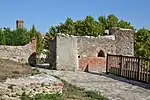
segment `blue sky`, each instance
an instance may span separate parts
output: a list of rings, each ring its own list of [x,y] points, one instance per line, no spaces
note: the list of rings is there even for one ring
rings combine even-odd
[[[20,19],[24,20],[24,25],[27,29],[31,28],[31,27],[34,23],[37,29],[37,30],[43,33],[47,32],[50,26],[56,25],[60,23],[63,23],[67,17],[71,17],[74,21],[76,20],[83,19],[88,15],[92,15],[95,19],[99,18],[97,17],[103,15],[107,16],[109,14],[115,14],[119,19],[123,19],[130,22],[133,25],[137,28],[143,28],[141,27],[150,28],[150,0],[0,0],[0,27],[10,27],[11,29],[15,29],[15,20]]]

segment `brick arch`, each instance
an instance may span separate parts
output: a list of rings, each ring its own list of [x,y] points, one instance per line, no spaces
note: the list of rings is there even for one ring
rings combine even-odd
[[[105,57],[105,55],[104,51],[100,50],[98,53],[97,57]]]

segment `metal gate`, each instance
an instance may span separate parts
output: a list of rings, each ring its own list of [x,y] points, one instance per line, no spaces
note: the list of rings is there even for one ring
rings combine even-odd
[[[133,57],[129,56],[113,55],[107,54],[106,69],[106,73],[108,73],[117,75],[128,78],[140,81],[146,82],[150,82],[150,59],[142,58]]]

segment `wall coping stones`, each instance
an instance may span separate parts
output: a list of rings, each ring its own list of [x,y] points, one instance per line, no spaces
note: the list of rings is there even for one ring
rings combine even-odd
[[[134,31],[132,29],[122,28],[116,27],[112,27],[112,29],[116,29],[126,31]]]
[[[62,33],[57,33],[57,36],[65,37],[68,38],[66,37],[77,38],[89,38],[93,39],[91,38],[100,39],[106,39],[115,40],[115,36],[113,35],[108,35],[95,37],[93,36],[78,36],[70,35]]]

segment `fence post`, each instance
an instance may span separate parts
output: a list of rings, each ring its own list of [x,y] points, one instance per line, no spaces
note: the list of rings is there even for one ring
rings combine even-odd
[[[108,74],[108,57],[109,55],[107,53],[106,62],[106,74]]]
[[[122,75],[122,55],[120,55],[120,75]]]
[[[140,58],[138,58],[138,71],[137,80],[140,80]]]

